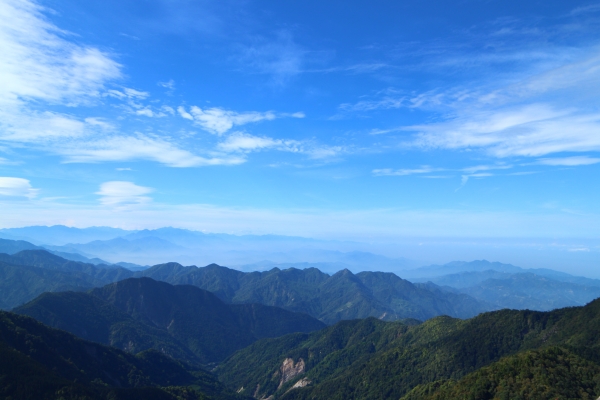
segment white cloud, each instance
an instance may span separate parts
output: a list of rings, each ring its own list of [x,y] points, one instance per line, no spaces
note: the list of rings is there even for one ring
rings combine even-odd
[[[495,176],[491,173],[474,173],[472,174],[462,175],[461,178],[461,183],[459,187],[455,190],[455,192],[463,188],[467,183],[470,177],[471,178],[482,178],[486,177]]]
[[[371,172],[376,176],[405,176],[419,174],[429,174],[433,172],[448,171],[458,171],[466,173],[462,175],[464,181],[468,180],[468,177],[481,177],[492,176],[492,173],[479,172],[482,171],[487,171],[501,169],[508,169],[512,168],[512,165],[479,165],[457,169],[437,168],[426,165],[419,167],[421,168],[407,169],[392,169],[388,168],[382,169],[375,169]],[[428,177],[442,178],[446,178],[449,176],[430,176]]]
[[[74,143],[70,146],[65,146],[59,152],[66,157],[66,162],[79,163],[89,163],[111,161],[149,160],[159,162],[171,167],[192,167],[201,166],[234,165],[244,163],[245,159],[241,157],[216,157],[208,158],[197,156],[186,150],[182,149],[176,145],[163,139],[140,134],[134,137],[116,136],[93,140],[82,143]]]
[[[228,152],[241,152],[254,151],[268,148],[285,146],[283,140],[276,140],[271,138],[255,136],[239,132],[227,137],[223,142],[219,143],[218,148],[223,151]]]
[[[497,165],[479,165],[470,167],[462,168],[460,171],[473,175],[481,171],[486,171],[502,169],[510,169],[514,166],[510,165],[501,165],[495,164]]]
[[[0,126],[5,129],[0,130],[0,140],[33,144],[45,144],[49,141],[53,141],[61,139],[72,139],[85,136],[87,131],[100,127],[95,120],[90,120],[88,124],[69,115],[46,111],[42,112],[31,111],[23,112],[20,110],[14,113],[4,113],[0,111]]]
[[[0,196],[19,197],[26,197],[31,199],[37,196],[39,189],[34,189],[31,185],[29,180],[21,178],[9,177],[0,177]]]
[[[148,194],[154,191],[152,188],[139,186],[131,182],[123,181],[111,181],[100,184],[100,190],[95,194],[101,196],[100,201],[103,205],[112,206],[125,206],[139,204],[145,204],[152,201]]]
[[[182,107],[178,108],[179,113],[184,118],[193,120],[198,125],[209,132],[220,135],[226,132],[234,127],[265,120],[272,120],[276,118],[275,112],[248,112],[240,113],[220,108],[213,108],[203,109],[196,106],[192,106],[189,113]]]
[[[61,36],[62,32],[55,26],[48,22],[42,14],[42,8],[32,1],[26,0],[4,0],[0,5],[0,45],[0,102],[13,104],[30,99],[42,100],[55,103],[80,103],[97,96],[107,81],[121,77],[120,65],[113,60],[105,53],[93,47],[76,45],[65,40]]]
[[[134,100],[141,100],[145,99],[150,96],[148,92],[139,91],[134,89],[125,87],[121,91],[114,89],[110,89],[105,92],[104,95],[105,96],[111,97],[123,100],[125,99]]]
[[[162,111],[171,115],[173,115],[175,114],[175,110],[172,107],[164,105],[161,108]]]
[[[141,99],[145,99],[150,96],[148,92],[144,92],[129,88],[124,88],[123,90],[128,97],[131,98]]]
[[[585,156],[572,156],[574,157],[552,158],[544,158],[537,160],[536,164],[555,166],[573,166],[590,165],[600,163],[600,158],[597,158]]]
[[[175,88],[175,83],[173,79],[170,80],[165,82],[158,82],[158,85],[165,88],[169,89],[169,92],[172,92]]]
[[[396,170],[387,168],[385,169],[375,169],[371,172],[376,176],[404,176],[418,174],[425,174],[439,171],[443,171],[443,169],[437,168],[433,168],[429,166],[422,166],[421,168],[411,169],[398,169]]]
[[[275,139],[264,136],[256,136],[240,132],[235,132],[229,136],[217,146],[219,150],[226,152],[232,152],[245,153],[269,149],[286,152],[303,154],[313,159],[318,160],[333,159],[345,150],[340,146],[327,146],[317,145],[313,143],[287,139]]]
[[[141,108],[143,109],[136,110],[135,113],[136,115],[140,115],[149,117],[153,117],[154,115],[153,111],[149,108]]]
[[[177,110],[181,117],[182,117],[189,120],[194,120],[194,118],[191,114],[187,112],[183,106],[179,106],[177,109]]]
[[[600,131],[600,114],[582,114],[569,110],[558,110],[545,104],[533,104],[506,110],[474,112],[451,121],[443,123],[407,127],[406,130],[418,131],[414,144],[418,146],[451,149],[480,148],[497,157],[524,156],[539,156],[561,152],[575,152],[600,151],[600,136],[596,133]]]

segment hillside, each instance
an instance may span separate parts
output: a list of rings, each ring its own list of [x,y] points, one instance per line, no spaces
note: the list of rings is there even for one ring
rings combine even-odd
[[[31,300],[42,293],[72,290],[83,291],[132,277],[148,277],[173,284],[189,284],[213,292],[224,301],[242,304],[255,303],[284,308],[290,311],[306,313],[329,324],[345,319],[361,318],[373,316],[386,320],[413,318],[423,320],[439,315],[448,315],[463,318],[467,318],[490,309],[488,305],[481,303],[465,294],[442,291],[437,288],[415,285],[391,273],[365,272],[354,274],[348,270],[342,270],[332,275],[326,274],[314,268],[301,270],[292,268],[284,270],[274,268],[269,271],[246,273],[212,264],[206,267],[184,267],[177,263],[160,264],[145,270],[135,272],[119,266],[94,265],[65,259],[43,250],[24,250],[12,255],[0,254],[0,289],[0,307],[7,310]]]
[[[91,264],[68,260],[50,253],[45,250],[25,250],[12,254],[0,254],[0,309],[9,310],[34,298],[45,292],[52,292],[72,290],[83,291],[133,276],[133,272],[122,267],[108,266],[101,267]]]
[[[450,379],[457,381],[469,374],[497,362],[503,357],[519,354],[523,351],[560,346],[576,356],[596,365],[600,362],[600,299],[583,307],[569,308],[546,312],[504,310],[487,313],[463,321],[447,317],[434,318],[416,326],[399,323],[387,323],[373,319],[341,322],[322,331],[306,335],[293,335],[256,343],[238,352],[219,367],[218,374],[223,381],[242,393],[288,399],[328,398],[333,399],[376,399],[399,398],[406,395],[417,386]],[[261,370],[244,371],[242,365],[262,365]],[[588,381],[580,383],[582,388],[590,388]],[[574,359],[573,365],[585,365]]]
[[[470,374],[457,381],[452,380],[438,381],[425,385],[418,386],[401,399],[403,400],[426,400],[463,399],[584,399],[595,400],[600,392],[600,365],[586,360],[567,350],[556,347],[545,348],[545,349],[528,351],[504,358],[499,361]]]
[[[324,324],[309,316],[259,304],[244,304],[234,305],[226,304],[210,292],[188,285],[172,285],[147,278],[131,278],[84,293],[47,293],[13,311],[17,313],[31,316],[48,325],[65,330],[84,338],[132,352],[154,348],[173,357],[183,359],[189,362],[206,364],[221,361],[229,355],[261,338],[276,337],[295,332],[309,332],[323,328]]]
[[[424,320],[440,315],[448,315],[461,318],[468,318],[490,309],[467,295],[452,293],[415,285],[391,273],[373,272],[363,272],[354,274],[348,270],[342,270],[330,276],[314,268],[301,270],[292,268],[284,270],[274,268],[269,271],[245,273],[213,264],[203,268],[192,267],[184,267],[176,263],[169,263],[156,266],[135,274],[175,284],[190,284],[211,291],[225,301],[236,303],[260,303],[309,314],[328,324],[347,319],[364,318],[372,316],[385,320],[393,320],[409,318]]]
[[[8,399],[40,399],[44,398],[77,399],[162,399],[168,400],[185,399],[234,399],[240,397],[228,391],[207,372],[197,370],[154,351],[149,351],[134,355],[95,343],[82,340],[66,332],[50,328],[30,318],[6,312],[0,312],[0,397]]]

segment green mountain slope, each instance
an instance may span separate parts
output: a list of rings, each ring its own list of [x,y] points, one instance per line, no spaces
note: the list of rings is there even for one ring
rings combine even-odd
[[[110,347],[82,340],[66,332],[50,328],[30,318],[6,312],[0,312],[0,387],[0,397],[18,399],[41,399],[46,398],[69,399],[203,399],[233,399],[239,397],[229,392],[209,374],[190,367],[154,351],[131,355]]]
[[[226,304],[210,292],[188,285],[172,285],[147,278],[131,278],[83,293],[46,293],[27,304],[15,309],[17,313],[31,316],[48,325],[69,331],[83,338],[114,346],[132,352],[153,348],[173,357],[204,364],[220,361],[234,352],[261,338],[276,337],[295,332],[308,332],[321,329],[326,325],[310,316],[260,304]]]
[[[44,250],[24,250],[11,255],[5,254],[0,254],[0,309],[8,310],[29,301],[45,292],[53,292],[71,290],[82,291],[133,276],[133,272],[121,267],[103,268],[89,264],[67,260],[52,254]]]
[[[268,341],[260,341],[238,352],[219,367],[218,374],[227,383],[237,390],[243,387],[242,393],[288,399],[377,399],[400,398],[418,386],[449,379],[458,380],[505,357],[527,350],[560,345],[574,354],[596,364],[600,361],[600,299],[582,307],[562,309],[549,312],[503,310],[483,314],[468,320],[459,320],[447,317],[438,317],[415,326],[371,320],[345,322],[306,336],[288,336]],[[244,371],[243,365],[264,365],[265,370]],[[290,376],[290,365],[295,366],[293,377],[282,384],[281,376]],[[329,336],[338,346],[323,346],[318,343],[327,343]],[[361,328],[367,321],[371,327],[368,331]],[[295,385],[304,386],[291,389]]]
[[[596,399],[600,391],[600,366],[566,350],[556,347],[545,348],[545,349],[528,351],[504,358],[499,361],[470,374],[457,381],[451,380],[434,382],[430,384],[418,386],[401,399],[406,400],[482,399]]]
[[[129,315],[103,300],[88,293],[70,292],[45,293],[28,303],[13,310],[16,314],[27,315],[51,327],[67,331],[81,338],[103,344],[112,346],[131,353],[136,353],[146,350],[155,349],[171,357],[196,365],[201,363],[200,359],[189,349],[170,335],[167,331],[148,325],[136,320]]]
[[[490,308],[467,295],[447,292],[424,286],[415,285],[390,273],[365,272],[354,274],[348,270],[342,270],[331,276],[313,268],[302,270],[292,268],[283,270],[277,268],[264,272],[243,273],[213,264],[204,268],[184,267],[176,263],[169,263],[155,266],[135,275],[149,277],[174,284],[191,284],[215,293],[223,300],[235,303],[259,303],[283,308],[288,310],[307,313],[328,324],[347,319],[362,318],[373,316],[386,320],[413,318],[423,320],[443,314],[463,318],[471,317]]]

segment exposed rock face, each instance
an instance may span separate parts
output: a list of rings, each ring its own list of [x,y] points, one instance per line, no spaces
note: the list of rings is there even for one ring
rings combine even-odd
[[[281,379],[279,384],[278,389],[281,388],[284,384],[293,379],[300,374],[305,373],[305,362],[301,357],[296,364],[292,358],[286,358],[283,362],[280,368]]]
[[[302,379],[295,383],[290,390],[292,389],[305,387],[309,385],[312,382],[306,378],[302,378]]]

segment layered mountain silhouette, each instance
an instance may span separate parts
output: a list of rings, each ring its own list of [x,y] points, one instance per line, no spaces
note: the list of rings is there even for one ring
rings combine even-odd
[[[192,267],[184,267],[176,263],[166,263],[140,272],[137,276],[145,276],[175,284],[190,284],[211,291],[225,301],[236,303],[259,303],[280,307],[288,310],[307,313],[329,324],[345,319],[363,318],[373,316],[383,320],[395,320],[409,318],[425,320],[438,315],[449,315],[466,319],[490,308],[466,295],[447,292],[430,287],[415,285],[391,273],[373,272],[363,272],[355,274],[346,269],[330,276],[314,268],[281,270],[277,268],[264,272],[245,273],[213,264],[203,268]]]
[[[133,272],[125,268],[113,266],[100,266],[68,260],[50,253],[45,250],[24,250],[14,254],[0,254],[0,308],[7,310],[24,303],[45,292],[51,292],[71,290],[81,291],[131,277]]]
[[[31,300],[43,292],[74,291],[83,291],[132,277],[147,277],[173,284],[190,284],[214,293],[222,300],[229,303],[255,303],[280,307],[290,311],[306,313],[328,324],[341,320],[373,316],[386,320],[413,318],[421,320],[444,314],[462,318],[467,318],[491,308],[464,294],[445,292],[434,286],[415,285],[391,273],[365,272],[354,274],[348,270],[343,270],[333,275],[326,274],[314,268],[281,270],[276,268],[269,271],[246,273],[213,264],[203,268],[182,266],[176,263],[161,264],[145,270],[135,272],[119,266],[96,265],[67,260],[42,250],[25,250],[12,255],[0,254],[0,300],[0,308],[9,309]]]
[[[462,293],[467,294],[481,301],[499,308],[524,309],[531,309],[545,311],[568,306],[578,306],[583,305],[596,298],[600,297],[600,280],[574,276],[562,272],[546,269],[524,269],[509,264],[493,263],[483,260],[470,262],[455,262],[440,266],[429,266],[410,271],[409,275],[425,275],[420,278],[410,278],[414,282],[431,282],[455,293]]]
[[[46,293],[27,304],[15,309],[16,313],[28,315],[50,326],[68,331],[82,338],[113,346],[135,353],[152,348],[176,358],[199,364],[207,364],[221,361],[234,352],[262,338],[277,337],[294,332],[309,332],[326,327],[323,323],[307,315],[259,304],[227,304],[210,292],[188,285],[173,285],[148,278],[131,278],[83,293],[72,292],[58,293]]]

